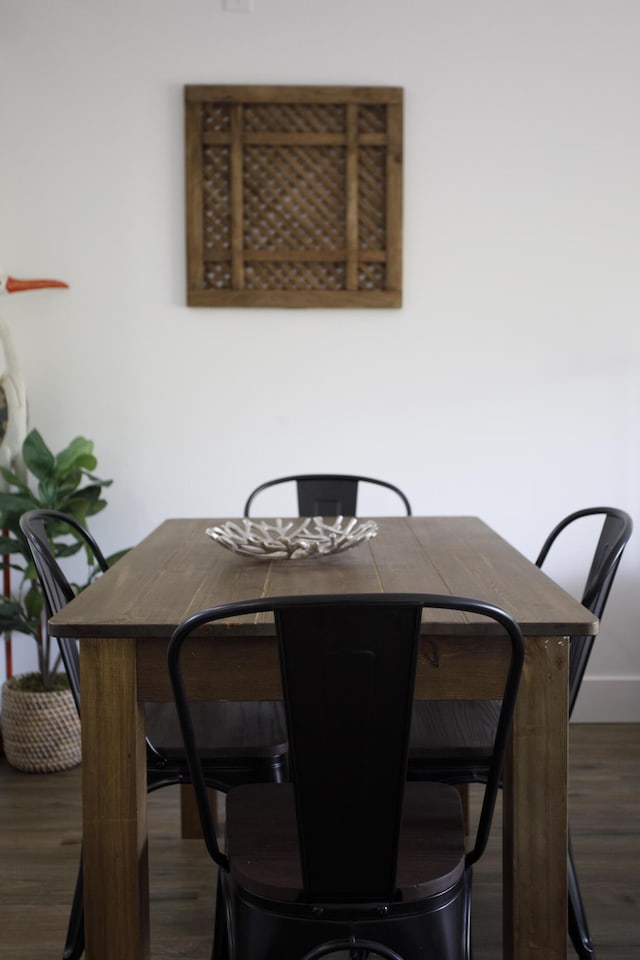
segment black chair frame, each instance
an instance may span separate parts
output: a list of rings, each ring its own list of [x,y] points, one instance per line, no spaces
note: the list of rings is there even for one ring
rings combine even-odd
[[[604,520],[582,595],[582,604],[601,620],[620,561],[633,529],[632,520],[626,512],[613,507],[593,507],[574,512],[557,524],[544,542],[536,561],[536,566],[542,566],[559,535],[574,522],[590,516],[603,516]],[[595,960],[595,952],[579,884],[569,834],[568,855],[568,881],[569,903],[568,928],[571,941],[580,960]],[[570,642],[569,681],[569,718],[571,718],[596,638],[592,637],[571,637]]]
[[[89,531],[72,516],[56,510],[32,510],[21,516],[20,526],[28,544],[44,599],[48,619],[74,598],[75,592],[52,553],[47,528],[51,525],[69,532],[94,559],[101,572],[107,573],[109,565],[101,549]],[[264,780],[277,782],[287,778],[287,747],[286,742],[271,755],[268,750],[239,756],[227,755],[207,757],[204,767],[205,782],[208,788],[226,792],[237,784]],[[189,770],[184,756],[172,755],[168,756],[146,736],[147,793],[164,787],[190,783]],[[84,951],[83,867],[81,857],[62,960],[79,960]],[[73,638],[56,638],[73,697],[79,714],[81,710],[80,666],[78,644]]]
[[[471,868],[486,848],[524,655],[524,642],[518,625],[503,609],[470,598],[417,594],[368,594],[364,595],[281,597],[225,604],[198,612],[176,628],[168,648],[169,671],[207,850],[221,871],[218,906],[228,920],[229,954],[238,960],[276,956],[284,960],[321,957],[333,945],[354,939],[354,950],[365,940],[388,951],[382,955],[401,960],[414,956],[417,944],[424,942],[453,960],[469,957]],[[474,843],[465,854],[461,812],[460,875],[448,875],[430,895],[399,901],[396,892],[396,871],[403,799],[417,787],[434,788],[433,796],[460,799],[454,789],[440,784],[406,784],[407,752],[420,622],[425,608],[461,611],[494,619],[511,641],[511,656]],[[228,811],[228,855],[219,849],[206,792],[206,785],[183,668],[182,648],[195,631],[214,642],[217,621],[272,612],[275,619],[289,739],[292,783],[260,789],[260,812],[273,836],[278,837],[280,808],[295,804],[303,890],[297,899],[277,899],[241,883],[235,864],[238,819],[244,796],[256,797],[254,788],[241,787],[230,793]],[[331,705],[319,724],[317,712],[328,696]],[[371,687],[366,678],[377,670]]]
[[[364,476],[335,474],[300,474],[274,479],[261,484],[249,495],[244,508],[244,516],[249,517],[252,503],[255,497],[267,488],[285,483],[295,482],[297,486],[298,512],[299,516],[356,516],[359,483],[368,483],[389,489],[401,499],[407,516],[411,515],[411,508],[408,498],[398,487],[388,482]]]
[[[542,567],[559,535],[574,522],[590,516],[602,516],[604,521],[583,590],[581,601],[598,619],[602,618],[621,558],[632,533],[633,525],[631,518],[625,511],[611,507],[593,507],[577,511],[567,516],[555,526],[545,541],[536,560],[536,566]],[[573,712],[596,637],[572,637],[570,647],[569,688],[569,717]]]
[[[479,729],[490,730],[497,715],[497,705],[490,702],[478,704],[471,702],[467,704],[435,705],[440,714],[441,744],[437,751],[421,750],[419,732],[416,736],[416,749],[409,759],[408,779],[419,781],[435,779],[450,783],[482,783],[486,780],[488,765],[486,750],[464,747],[465,738]],[[546,539],[536,559],[536,566],[542,567],[559,535],[573,523],[587,517],[602,516],[603,523],[584,586],[581,603],[601,621],[623,553],[633,531],[631,516],[618,508],[598,506],[573,512],[556,525]],[[571,941],[580,960],[595,960],[595,951],[580,890],[569,836],[567,859],[569,901],[568,908],[568,929]],[[570,637],[569,680],[569,719],[573,712],[595,639],[595,637]],[[447,751],[447,731],[451,748],[453,737],[459,738],[457,752]],[[436,718],[430,716],[428,720],[432,725]]]

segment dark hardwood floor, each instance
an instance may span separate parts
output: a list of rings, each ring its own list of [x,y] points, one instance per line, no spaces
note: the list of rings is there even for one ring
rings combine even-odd
[[[578,725],[571,728],[570,806],[574,849],[599,960],[635,960],[640,954],[640,725]],[[7,960],[33,960],[41,957],[60,958],[78,859],[80,839],[80,768],[53,775],[18,774],[0,757],[0,957]],[[149,797],[152,934],[152,957],[156,960],[209,958],[216,874],[199,840],[179,840],[178,792],[171,787]],[[500,826],[498,817],[489,849],[474,871],[474,960],[498,960],[501,954],[500,882]]]

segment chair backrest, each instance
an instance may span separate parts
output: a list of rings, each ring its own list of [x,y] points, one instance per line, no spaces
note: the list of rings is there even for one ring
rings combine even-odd
[[[52,551],[50,536],[69,533],[87,550],[102,571],[107,571],[108,565],[100,548],[90,533],[72,516],[55,510],[34,510],[23,514],[20,520],[20,526],[28,544],[35,567],[48,619],[61,610],[76,595]],[[76,639],[57,638],[58,644],[76,706],[80,711],[80,687],[78,647]]]
[[[511,659],[497,729],[492,760],[474,845],[466,860],[474,863],[486,846],[524,653],[523,637],[516,622],[500,608],[471,599],[419,594],[358,595],[286,597],[253,600],[210,608],[192,616],[177,628],[169,644],[169,670],[205,839],[212,858],[226,870],[228,862],[218,849],[192,719],[181,656],[186,639],[206,625],[234,617],[274,613],[289,739],[305,899],[338,902],[393,898],[417,652],[423,609],[427,607],[483,615],[496,621],[511,640]],[[215,630],[205,631],[215,645]],[[189,662],[193,669],[193,652],[189,650]]]
[[[244,507],[244,517],[250,516],[250,508],[255,497],[267,488],[281,484],[295,482],[297,487],[298,507],[298,516],[357,516],[357,502],[359,483],[372,484],[389,489],[401,499],[406,515],[411,516],[411,507],[408,499],[398,487],[385,481],[362,476],[330,474],[304,474],[284,477],[265,482],[256,488],[250,495]]]
[[[621,509],[606,507],[595,507],[579,510],[567,516],[552,530],[542,547],[536,561],[537,566],[542,566],[558,536],[569,526],[580,519],[593,516],[602,516],[603,522],[581,598],[582,604],[601,620],[622,555],[631,535],[633,527],[631,517]],[[569,689],[569,715],[573,711],[595,639],[594,637],[572,637],[570,648]]]

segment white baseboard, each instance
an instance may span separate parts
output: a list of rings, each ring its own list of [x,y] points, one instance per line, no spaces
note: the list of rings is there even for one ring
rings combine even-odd
[[[640,723],[640,676],[611,677],[601,676],[589,676],[584,678],[572,718],[572,722],[591,723]]]

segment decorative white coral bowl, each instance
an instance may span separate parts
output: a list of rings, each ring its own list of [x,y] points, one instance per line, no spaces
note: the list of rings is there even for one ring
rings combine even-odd
[[[250,519],[234,520],[206,529],[207,535],[227,549],[244,556],[267,560],[294,560],[333,555],[361,544],[376,536],[379,526],[372,520],[360,521],[356,518],[339,516],[335,518],[312,517],[295,519],[255,520]]]

